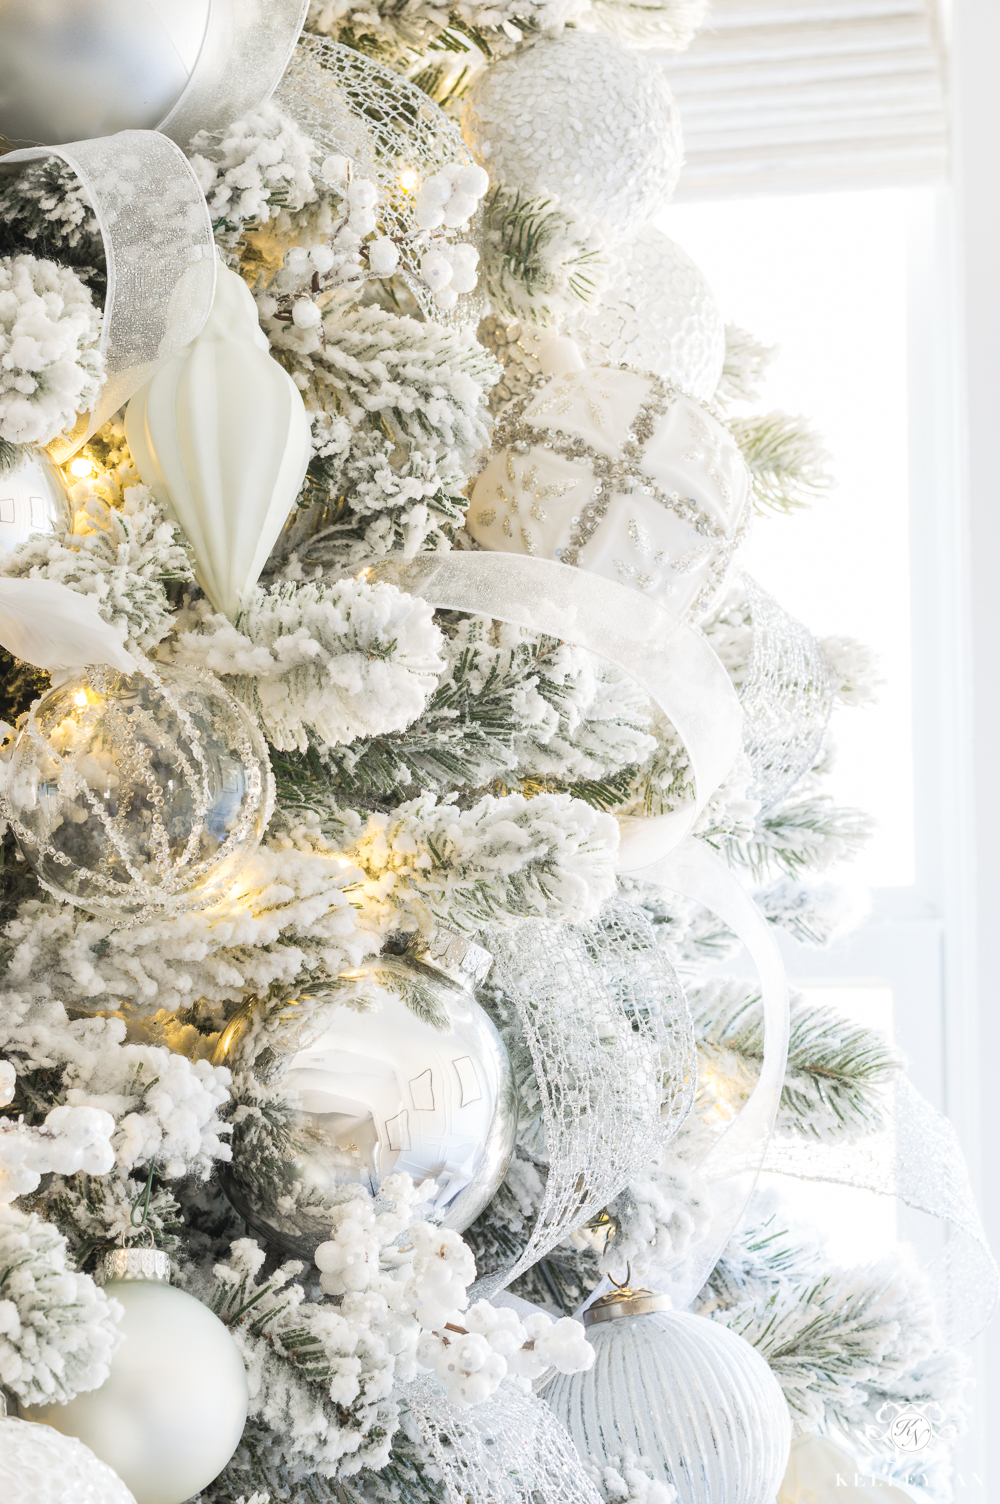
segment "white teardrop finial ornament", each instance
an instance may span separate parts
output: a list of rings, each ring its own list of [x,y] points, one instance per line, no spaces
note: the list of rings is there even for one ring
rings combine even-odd
[[[168,513],[180,524],[193,547],[197,580],[215,607],[233,619],[258,578],[300,490],[311,453],[310,424],[300,394],[288,374],[271,357],[251,293],[238,274],[220,265],[212,311],[198,337],[168,361],[132,399],[126,413],[126,438],[139,474]]]

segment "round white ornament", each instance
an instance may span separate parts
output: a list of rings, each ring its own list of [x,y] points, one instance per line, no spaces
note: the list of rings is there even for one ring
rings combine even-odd
[[[703,274],[682,248],[653,226],[645,226],[631,243],[620,249],[621,269],[595,305],[585,305],[560,324],[561,331],[575,339],[587,364],[621,363],[668,378],[700,399],[711,400],[719,384],[725,355],[725,324]]]
[[[587,220],[613,226],[617,236],[630,236],[664,207],[673,193],[684,157],[679,117],[662,65],[628,50],[612,38],[569,29],[557,37],[543,37],[491,65],[470,91],[463,117],[463,133],[495,180],[528,196],[554,200]]]
[[[3,806],[24,855],[46,889],[98,915],[125,916],[202,906],[219,898],[261,838],[266,824],[271,785],[266,746],[253,719],[211,674],[197,669],[147,665],[131,675],[94,667],[52,689],[35,704],[21,728],[9,766]]]
[[[587,1332],[597,1352],[594,1366],[585,1373],[554,1376],[543,1396],[569,1431],[582,1457],[620,1457],[629,1451],[650,1461],[655,1478],[674,1486],[678,1504],[773,1504],[790,1455],[791,1421],[782,1390],[764,1359],[742,1338],[706,1318],[670,1309],[668,1298],[625,1287],[595,1303],[586,1314]]]
[[[16,146],[83,141],[129,129],[153,129],[169,112],[184,89],[197,58],[207,24],[210,0],[172,0],[170,5],[136,4],[131,0],[6,0],[0,7],[0,134]]]
[[[475,483],[467,516],[467,530],[483,549],[551,558],[638,589],[674,613],[696,619],[708,612],[727,578],[751,522],[751,476],[738,447],[725,425],[707,406],[660,378],[625,368],[591,367],[564,371],[525,399],[516,399],[502,413],[494,433],[494,453]],[[578,361],[578,352],[570,340],[555,340],[542,347],[543,360]]]
[[[137,1504],[134,1496],[113,1470],[80,1441],[48,1426],[9,1417],[0,1419],[0,1497],[4,1504]]]
[[[79,1439],[120,1476],[139,1504],[182,1504],[215,1479],[233,1455],[242,1435],[248,1410],[248,1386],[242,1358],[226,1326],[201,1302],[169,1284],[169,1258],[158,1250],[117,1250],[105,1256],[106,1290],[125,1308],[121,1326],[126,1338],[111,1361],[110,1376],[99,1389],[82,1394],[66,1404],[27,1409],[27,1418]]]
[[[405,1171],[418,1184],[433,1180],[437,1189],[420,1214],[461,1232],[495,1195],[513,1150],[518,1101],[506,1048],[467,984],[489,966],[490,954],[458,937],[439,932],[430,948],[401,957],[384,956],[282,1005],[253,1002],[226,1027],[213,1060],[233,1070],[237,1101],[246,1078],[268,1094],[269,1110],[238,1115],[232,1143],[233,1155],[221,1174],[226,1194],[249,1225],[293,1255],[309,1259],[330,1233],[329,1200],[344,1184],[361,1184],[375,1194],[384,1176]]]

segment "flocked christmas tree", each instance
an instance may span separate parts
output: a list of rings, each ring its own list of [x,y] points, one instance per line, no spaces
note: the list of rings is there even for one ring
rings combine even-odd
[[[709,904],[655,869],[684,840],[755,899],[760,924],[823,946],[856,918],[850,897],[821,875],[859,849],[871,822],[826,794],[831,706],[868,700],[877,671],[859,643],[816,639],[739,570],[751,513],[809,506],[831,483],[820,443],[803,419],[756,410],[770,351],[721,319],[696,267],[649,224],[671,193],[683,152],[667,67],[642,48],[682,49],[703,17],[701,4],[312,4],[302,38],[272,101],[187,124],[180,173],[219,259],[210,321],[153,357],[113,409],[66,440],[116,368],[109,271],[116,231],[100,195],[131,192],[124,157],[96,172],[43,152],[0,179],[0,640],[5,644],[0,1052],[0,1381],[10,1406],[92,1446],[138,1502],[585,1500],[771,1504],[795,1437],[823,1437],[844,1464],[950,1497],[948,1454],[966,1380],[939,1288],[908,1259],[843,1270],[773,1191],[747,1198],[771,1128],[765,1110],[755,1159],[717,1171],[722,1140],[774,1063],[773,996],[718,972],[740,941]],[[906,1062],[879,1033],[793,997],[769,1164],[819,1176],[882,1151]],[[0,1422],[0,1473],[13,1500],[35,1498],[32,1470],[38,1433]],[[644,662],[667,642],[708,726],[708,742]],[[905,1410],[948,1419],[917,1456],[893,1449],[888,1425]],[[183,1444],[163,1419],[183,1391],[192,1414]]]

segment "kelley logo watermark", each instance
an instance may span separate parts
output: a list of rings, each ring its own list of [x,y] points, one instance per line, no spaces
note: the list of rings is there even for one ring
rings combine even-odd
[[[945,1414],[940,1405],[933,1401],[921,1403],[915,1402],[906,1403],[886,1402],[876,1414],[877,1425],[866,1427],[868,1439],[882,1450],[887,1446],[899,1453],[914,1455],[924,1452],[935,1443],[941,1444],[953,1441],[957,1434],[954,1426],[947,1423]]]

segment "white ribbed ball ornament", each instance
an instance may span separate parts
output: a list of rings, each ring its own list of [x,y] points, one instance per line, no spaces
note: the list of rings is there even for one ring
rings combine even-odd
[[[0,1497],[4,1504],[136,1504],[134,1497],[122,1480],[83,1443],[52,1428],[9,1417],[0,1418]]]
[[[587,364],[623,363],[670,379],[700,399],[709,400],[715,395],[722,372],[725,353],[725,323],[703,274],[682,248],[653,226],[645,226],[631,243],[619,249],[621,269],[596,304],[586,304],[560,323],[561,331],[575,339]]]
[[[543,37],[491,65],[470,91],[463,116],[463,135],[495,180],[530,197],[552,199],[591,222],[613,226],[617,238],[629,236],[650,220],[670,201],[684,157],[679,115],[661,65],[627,49],[613,38],[569,29],[557,37]]]
[[[783,1393],[766,1362],[747,1341],[704,1317],[669,1309],[669,1298],[625,1287],[600,1300],[587,1312],[588,1334],[596,1350],[596,1364],[586,1373],[554,1376],[543,1396],[571,1435],[581,1456],[614,1457],[629,1451],[649,1460],[655,1477],[675,1487],[678,1504],[773,1504],[788,1462],[792,1423]]]
[[[549,336],[541,346],[542,366],[554,375],[545,385],[504,407],[494,431],[494,450],[473,488],[465,526],[482,549],[553,559],[639,590],[675,614],[697,620],[709,611],[729,577],[750,526],[752,478],[733,436],[708,406],[661,378],[623,367],[585,367],[573,340]]]
[[[80,1440],[128,1485],[120,1500],[111,1492],[99,1504],[124,1504],[133,1495],[137,1504],[182,1504],[214,1480],[230,1460],[242,1436],[248,1409],[248,1386],[242,1358],[228,1329],[206,1305],[169,1283],[169,1257],[157,1249],[121,1249],[105,1255],[106,1290],[124,1307],[121,1329],[126,1339],[113,1357],[105,1384],[62,1405],[32,1407],[24,1412],[27,1418]],[[70,1504],[71,1495],[62,1495],[59,1504]]]

